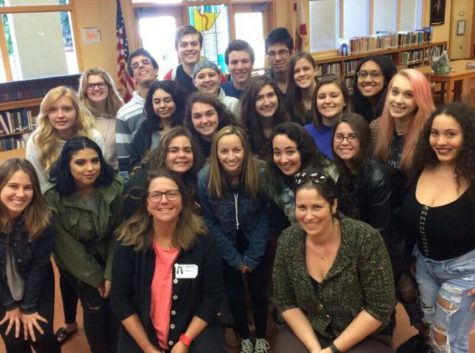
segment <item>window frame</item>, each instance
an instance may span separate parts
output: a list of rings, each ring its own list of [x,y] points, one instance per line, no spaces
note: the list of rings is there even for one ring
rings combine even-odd
[[[3,14],[10,14],[39,13],[46,12],[70,12],[71,16],[71,26],[75,40],[73,44],[76,54],[79,69],[81,70],[82,66],[80,48],[77,42],[80,38],[80,34],[76,24],[75,9],[74,4],[76,0],[69,0],[69,3],[64,5],[35,5],[7,6],[0,7],[0,49],[5,77],[7,82],[13,81],[13,74],[8,53],[7,43],[6,42],[3,21]]]

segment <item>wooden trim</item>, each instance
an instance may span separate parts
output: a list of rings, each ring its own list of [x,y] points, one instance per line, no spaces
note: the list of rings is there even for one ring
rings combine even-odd
[[[32,99],[22,100],[0,103],[0,111],[6,111],[15,109],[26,108],[37,107],[40,105],[43,98],[34,98]]]
[[[79,45],[79,41],[81,40],[79,26],[76,24],[78,23],[77,18],[77,13],[75,5],[76,0],[70,0],[71,9],[69,10],[70,14],[71,26],[73,31],[75,52],[76,52],[76,56],[78,64],[79,72],[83,72],[85,68],[84,68],[81,45]]]
[[[8,51],[7,42],[6,42],[4,29],[3,20],[1,14],[0,15],[0,51],[2,54],[2,58],[3,66],[5,74],[6,81],[12,81],[13,79],[13,75],[11,66],[9,58]]]
[[[374,27],[373,18],[374,10],[373,8],[374,4],[374,0],[370,0],[369,3],[369,32],[367,32],[371,35],[373,32],[374,34]]]
[[[70,4],[66,5],[48,5],[26,6],[0,7],[0,14],[23,13],[28,13],[51,12],[55,12],[72,11],[72,5],[71,3],[75,0],[70,0]]]

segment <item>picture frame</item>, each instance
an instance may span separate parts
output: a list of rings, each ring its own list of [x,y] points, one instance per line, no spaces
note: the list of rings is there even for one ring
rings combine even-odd
[[[437,25],[441,25],[445,23],[445,16],[446,0],[431,0],[430,3],[430,25],[432,26]]]
[[[457,21],[456,34],[457,36],[461,36],[465,35],[466,25],[466,20],[459,20]]]

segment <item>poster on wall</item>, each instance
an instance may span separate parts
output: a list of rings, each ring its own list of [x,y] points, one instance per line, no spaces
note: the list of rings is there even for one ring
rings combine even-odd
[[[440,25],[444,24],[445,20],[445,10],[446,0],[431,0],[430,19],[430,23],[432,26],[435,25]]]

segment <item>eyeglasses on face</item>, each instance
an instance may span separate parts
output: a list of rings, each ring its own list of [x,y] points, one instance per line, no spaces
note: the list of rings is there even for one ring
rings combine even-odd
[[[358,141],[358,137],[357,135],[353,133],[346,135],[345,135],[341,133],[336,133],[334,137],[335,141],[339,142],[343,142],[346,139],[348,142],[353,143]]]
[[[275,59],[277,55],[280,57],[282,57],[287,55],[291,52],[287,49],[281,49],[276,52],[274,51],[268,51],[266,55],[268,59]]]
[[[358,79],[364,79],[368,78],[368,76],[372,79],[380,79],[382,76],[382,72],[380,71],[360,71],[357,73]]]
[[[309,180],[316,184],[322,184],[326,182],[329,178],[329,176],[323,173],[317,172],[300,172],[294,175],[294,180],[296,185],[300,185],[308,181]]]
[[[168,201],[174,201],[178,199],[180,195],[180,193],[179,189],[174,189],[172,190],[168,190],[163,192],[161,191],[154,191],[149,193],[148,196],[150,200],[154,202],[160,202],[164,194]]]
[[[87,84],[87,90],[91,91],[95,89],[96,88],[100,89],[104,89],[106,86],[105,82],[100,82],[98,83],[93,83]]]
[[[131,65],[132,69],[135,70],[139,68],[141,66],[139,65],[147,66],[151,65],[151,61],[148,59],[142,59],[142,60],[135,62],[132,64]]]

